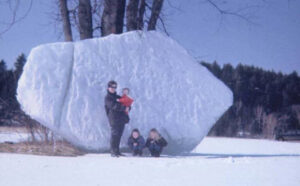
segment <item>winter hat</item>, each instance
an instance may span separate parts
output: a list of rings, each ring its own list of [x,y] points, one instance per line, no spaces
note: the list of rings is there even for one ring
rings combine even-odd
[[[109,81],[107,85],[109,87],[107,88],[114,86],[112,85],[117,85],[117,82],[113,80]]]

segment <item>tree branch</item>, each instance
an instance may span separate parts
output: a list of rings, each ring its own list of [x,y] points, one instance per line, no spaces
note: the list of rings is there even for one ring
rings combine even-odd
[[[10,22],[8,23],[3,23],[1,24],[6,24],[8,25],[7,28],[1,31],[0,32],[0,36],[7,32],[8,31],[13,27],[13,25],[19,22],[25,18],[26,18],[30,11],[32,7],[33,2],[34,1],[30,0],[29,6],[24,15],[19,18],[17,18],[17,12],[19,8],[20,2],[20,0],[16,0],[16,2],[15,6],[12,6],[12,1],[7,1],[9,8],[12,12],[12,18]]]
[[[163,27],[163,29],[167,36],[169,36],[169,34],[167,30],[164,22],[162,18],[161,17],[160,15],[158,18],[161,23]]]
[[[249,23],[254,24],[255,24],[249,17],[249,16],[244,15],[239,12],[241,12],[247,9],[260,7],[258,6],[250,6],[244,7],[236,11],[232,11],[223,9],[212,0],[206,0],[209,4],[217,10],[221,15],[225,15],[234,16]]]

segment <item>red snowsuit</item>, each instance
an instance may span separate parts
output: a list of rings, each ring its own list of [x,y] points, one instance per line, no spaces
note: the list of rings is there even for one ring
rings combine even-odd
[[[132,104],[134,100],[128,96],[124,94],[119,100],[119,102],[123,105],[127,107],[130,107]],[[127,112],[126,112],[127,114],[129,113]]]

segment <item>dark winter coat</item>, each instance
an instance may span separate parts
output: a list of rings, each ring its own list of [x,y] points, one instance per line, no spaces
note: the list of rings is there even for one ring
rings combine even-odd
[[[167,142],[163,137],[161,137],[157,140],[156,140],[149,138],[147,139],[146,144],[145,146],[149,148],[150,147],[153,145],[161,147],[163,147],[167,146],[168,143]]]
[[[129,117],[126,113],[125,111],[126,107],[124,106],[119,102],[117,102],[117,99],[121,98],[115,92],[114,94],[109,92],[107,92],[107,94],[105,98],[105,108],[108,119],[111,126],[122,125],[123,125],[129,122]]]
[[[132,137],[129,137],[128,141],[128,145],[131,150],[142,150],[145,146],[145,141],[143,136],[140,136],[137,138],[136,139],[131,136]],[[132,145],[135,143],[137,143],[137,146]]]

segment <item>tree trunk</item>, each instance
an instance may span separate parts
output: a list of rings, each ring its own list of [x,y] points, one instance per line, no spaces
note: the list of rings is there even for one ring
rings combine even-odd
[[[143,30],[144,26],[144,17],[146,4],[145,0],[141,0],[138,12],[137,24],[137,28],[140,30]]]
[[[116,29],[115,24],[117,13],[117,5],[118,0],[104,0],[104,8],[101,20],[101,35],[104,36],[108,35],[112,33],[116,33]]]
[[[163,1],[165,0],[154,0],[152,6],[151,15],[148,26],[148,30],[155,30],[156,28],[157,21],[163,5]]]
[[[78,13],[79,26],[80,38],[81,40],[91,38],[93,37],[92,17],[91,9],[91,5],[90,0],[79,0]]]
[[[116,24],[117,24],[116,26],[117,30],[117,34],[123,33],[124,21],[125,14],[126,0],[119,0],[118,9],[117,19]]]
[[[125,8],[126,4],[126,0],[104,0],[104,8],[101,20],[101,32],[102,36],[105,36],[113,33],[115,34],[119,34],[123,32],[124,20]]]
[[[67,5],[67,0],[59,0],[59,4],[61,16],[63,24],[63,29],[65,41],[73,41],[72,34],[71,25],[70,20],[69,13]]]
[[[137,18],[138,10],[139,0],[129,0],[129,2],[127,6],[126,13],[126,21],[127,23],[126,22],[127,31],[136,30],[137,30]]]

